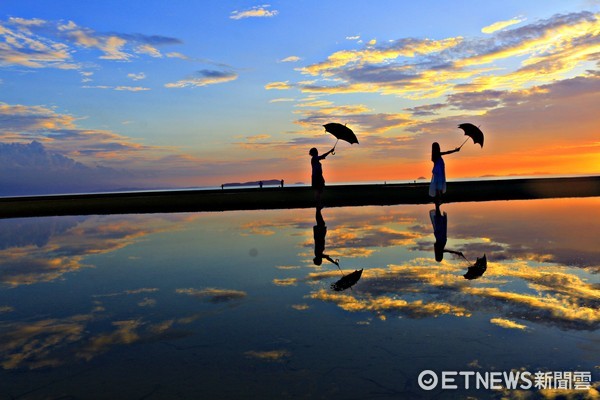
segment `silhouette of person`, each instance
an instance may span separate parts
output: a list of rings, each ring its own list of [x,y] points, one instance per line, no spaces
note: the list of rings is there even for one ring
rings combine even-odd
[[[223,191],[224,187],[224,184],[221,184],[221,188]]]
[[[322,263],[323,258],[336,265],[339,267],[339,260],[333,260],[329,255],[324,253],[325,249],[325,239],[327,232],[327,228],[324,220],[322,216],[321,209],[320,207],[316,207],[316,224],[313,228],[314,244],[314,254],[313,263],[319,267]]]
[[[433,227],[434,231],[435,241],[434,248],[435,258],[437,262],[442,262],[444,253],[449,253],[458,255],[464,258],[464,256],[462,252],[450,250],[445,248],[447,243],[447,212],[441,212],[439,207],[436,205],[436,209],[430,211],[430,217]]]
[[[436,141],[432,145],[432,149],[431,160],[434,164],[432,172],[432,179],[430,184],[429,193],[430,196],[435,198],[436,205],[441,202],[442,194],[446,192],[446,187],[445,164],[442,156],[460,151],[460,147],[458,147],[453,150],[441,152],[440,146]]]
[[[263,181],[260,181],[259,184],[259,186],[262,190],[263,186]]]
[[[325,181],[323,175],[322,166],[320,160],[325,159],[328,155],[334,151],[334,149],[332,149],[322,155],[319,156],[317,148],[312,148],[309,150],[309,154],[312,158],[311,159],[312,172],[311,181],[311,185],[315,192],[315,196],[316,204],[317,208],[322,208],[321,200],[321,196],[325,185]]]
[[[281,182],[281,188],[285,187],[284,186],[284,181],[282,178],[280,184]]]

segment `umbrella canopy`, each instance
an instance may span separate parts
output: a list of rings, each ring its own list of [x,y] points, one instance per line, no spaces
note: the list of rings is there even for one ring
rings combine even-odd
[[[474,265],[469,267],[467,271],[463,276],[464,278],[469,280],[476,279],[480,277],[484,274],[487,269],[487,259],[485,254],[480,258],[478,257]]]
[[[458,128],[463,129],[466,135],[472,138],[475,144],[480,144],[481,147],[483,147],[484,141],[484,136],[482,131],[476,126],[470,123],[464,123],[459,125],[458,124]]]
[[[326,131],[330,133],[334,136],[339,140],[343,140],[351,144],[355,143],[359,143],[356,136],[352,130],[346,126],[339,123],[330,123],[323,125]]]
[[[351,287],[357,283],[360,280],[363,270],[362,268],[342,277],[341,279],[331,285],[331,289],[335,291],[342,291],[347,289]]]

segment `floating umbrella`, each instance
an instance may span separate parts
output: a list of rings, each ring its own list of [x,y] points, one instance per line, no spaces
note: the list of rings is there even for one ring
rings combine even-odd
[[[362,268],[342,277],[341,279],[331,285],[331,289],[335,291],[342,291],[352,287],[354,285],[360,280],[363,270]]]
[[[339,140],[343,140],[351,144],[355,143],[359,143],[357,138],[353,131],[345,125],[338,123],[329,123],[324,125],[325,131],[330,133],[337,138],[336,144],[334,146],[334,150]]]
[[[464,123],[459,125],[458,124],[458,128],[463,129],[467,138],[460,147],[460,148],[465,144],[469,137],[472,138],[475,144],[480,144],[481,147],[483,147],[484,139],[484,135],[482,131],[476,126],[470,123]]]
[[[480,277],[484,274],[487,269],[487,259],[485,254],[480,258],[478,257],[474,265],[469,267],[467,271],[463,276],[464,278],[469,280],[476,279]]]

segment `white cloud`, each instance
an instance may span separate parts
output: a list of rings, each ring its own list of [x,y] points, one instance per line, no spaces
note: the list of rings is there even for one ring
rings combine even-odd
[[[509,26],[517,24],[521,22],[525,21],[525,18],[519,17],[517,17],[512,19],[504,21],[499,21],[485,27],[480,30],[484,33],[489,34],[490,34],[503,29]]]
[[[269,103],[287,102],[293,102],[296,100],[293,98],[277,98],[269,101]]]
[[[46,24],[46,21],[41,19],[36,18],[30,19],[26,19],[18,17],[12,17],[8,20],[12,23],[23,26],[40,26]]]
[[[232,12],[230,18],[236,20],[247,18],[258,18],[273,17],[278,14],[278,10],[271,10],[266,9],[271,5],[264,5],[262,6],[255,6],[250,9],[242,11],[236,11],[238,10]]]
[[[137,53],[141,54],[145,54],[155,58],[159,58],[163,57],[159,50],[152,46],[148,44],[142,44],[144,45],[137,46],[135,50]]]
[[[114,90],[121,91],[129,91],[134,92],[151,90],[149,88],[143,87],[119,86],[118,86],[114,88]]]
[[[297,56],[290,56],[280,60],[280,62],[297,62],[301,60],[301,58]]]
[[[142,80],[146,78],[146,75],[142,72],[140,73],[130,73],[126,76],[129,78],[135,81]]]
[[[23,29],[37,24],[31,23],[31,20],[27,25],[26,20],[16,19],[12,19],[11,22],[17,25],[17,29],[12,29],[7,25],[0,24],[0,39],[4,42],[0,47],[0,63],[7,65],[16,65],[35,68],[51,67],[65,69],[72,69],[77,67],[72,62],[68,47],[64,44],[46,38],[42,38],[34,35],[27,29]]]
[[[296,85],[303,93],[374,93],[399,95],[409,99],[433,99],[455,92],[493,90],[520,89],[571,77],[594,62],[598,51],[600,15],[587,11],[561,15],[556,15],[550,18],[514,28],[500,30],[500,25],[490,26],[489,31],[494,33],[488,37],[465,38],[460,36],[437,39],[401,38],[392,42],[365,44],[362,49],[347,49],[334,52],[324,60],[298,69],[302,74],[319,78],[314,85]],[[505,22],[504,27],[520,22],[525,19],[516,18]],[[499,64],[509,60],[515,60],[513,67],[506,67]]]
[[[190,58],[185,55],[181,53],[177,52],[170,52],[165,55],[169,58],[178,58],[183,60],[187,60]]]
[[[142,87],[138,86],[136,87],[120,85],[122,86],[115,86],[99,85],[93,86],[85,85],[87,86],[82,86],[82,88],[87,89],[103,89],[107,90],[126,91],[135,92],[152,90],[150,88]]]
[[[18,65],[33,68],[52,67],[56,68],[69,69],[81,68],[81,66],[73,63],[71,59],[76,55],[81,48],[98,50],[102,53],[99,58],[104,60],[129,61],[137,54],[158,58],[164,57],[157,47],[161,46],[181,44],[179,39],[157,35],[117,33],[99,33],[90,28],[77,25],[74,21],[62,22],[54,22],[37,19],[10,18],[6,21],[0,21],[0,62],[6,65]]]
[[[237,79],[238,75],[233,72],[209,70],[202,70],[197,73],[198,76],[195,76],[180,80],[176,82],[165,84],[165,87],[170,88],[198,87],[228,82]]]

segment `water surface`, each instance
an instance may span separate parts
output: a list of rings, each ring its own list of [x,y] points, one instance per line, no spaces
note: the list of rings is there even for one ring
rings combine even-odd
[[[313,209],[238,212],[64,217],[0,220],[0,399],[105,398],[342,398],[487,398],[550,397],[556,393],[545,390],[422,390],[416,381],[420,371],[545,371],[586,371],[592,373],[592,392],[598,378],[600,282],[600,198],[447,204],[436,214],[432,205],[324,209],[321,214],[327,228],[324,240]],[[362,278],[345,291],[333,291],[331,285],[350,272],[363,269]],[[466,272],[484,253],[488,262],[485,270]],[[317,266],[314,259],[324,241],[324,251],[340,268],[325,259]],[[463,253],[464,257],[446,251],[436,256],[435,243],[441,244],[445,224],[445,249]],[[579,390],[570,393],[587,397],[591,392]]]

